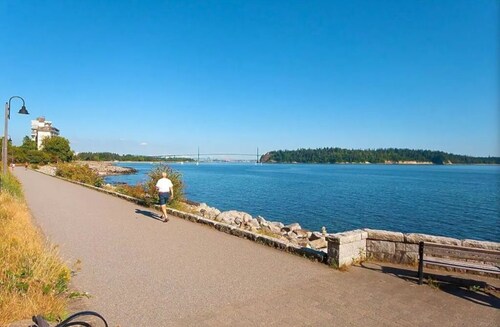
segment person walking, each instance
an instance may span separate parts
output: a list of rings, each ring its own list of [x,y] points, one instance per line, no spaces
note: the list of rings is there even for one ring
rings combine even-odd
[[[173,188],[173,184],[170,179],[169,179],[165,176],[167,176],[166,172],[162,172],[162,178],[157,181],[156,186],[157,190],[158,188],[160,204],[162,212],[162,216],[163,222],[167,222],[168,220],[166,209],[166,205],[170,198],[173,198],[174,192]]]

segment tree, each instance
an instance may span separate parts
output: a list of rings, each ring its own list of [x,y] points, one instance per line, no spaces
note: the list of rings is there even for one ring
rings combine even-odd
[[[30,138],[29,136],[25,136],[23,139],[23,144],[22,142],[21,148],[25,149],[26,150],[37,150],[37,146],[35,141]]]
[[[60,162],[58,161],[68,162],[72,160],[73,156],[73,152],[70,147],[69,141],[66,138],[58,136],[54,136],[47,138],[43,139],[42,143],[43,149],[42,151],[50,155],[52,161]]]

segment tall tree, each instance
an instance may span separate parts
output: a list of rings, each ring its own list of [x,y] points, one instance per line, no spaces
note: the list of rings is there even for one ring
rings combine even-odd
[[[25,149],[26,150],[37,150],[37,146],[35,141],[30,138],[29,136],[25,136],[23,139],[23,144],[22,142],[21,148]]]
[[[58,136],[54,136],[43,139],[42,143],[43,149],[42,151],[50,155],[52,161],[59,161],[68,162],[73,159],[73,152],[70,147],[69,140],[63,137]]]

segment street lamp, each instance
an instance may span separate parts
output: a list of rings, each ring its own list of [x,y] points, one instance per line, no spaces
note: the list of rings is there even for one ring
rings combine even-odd
[[[4,136],[2,146],[2,173],[4,176],[7,172],[7,162],[8,158],[7,154],[8,142],[8,121],[10,118],[11,99],[18,98],[22,100],[23,104],[21,108],[18,113],[21,114],[29,114],[25,106],[25,101],[22,97],[18,96],[12,96],[9,100],[5,105],[5,115]]]

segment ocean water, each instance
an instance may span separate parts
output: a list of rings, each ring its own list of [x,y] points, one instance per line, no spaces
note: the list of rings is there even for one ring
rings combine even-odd
[[[500,166],[459,165],[455,166],[413,165],[324,165],[302,164],[268,164],[200,163],[200,165],[190,164],[171,164],[170,166],[182,173],[187,198],[197,202],[204,202],[223,211],[232,209],[247,212],[254,216],[260,215],[271,221],[280,221],[286,224],[297,222],[304,228],[319,231],[324,225],[330,233],[362,228],[368,228],[420,233],[500,242]],[[144,163],[117,163],[122,166],[132,167],[138,170],[138,174],[106,177],[106,182],[135,184],[147,179],[147,172],[156,164]]]

